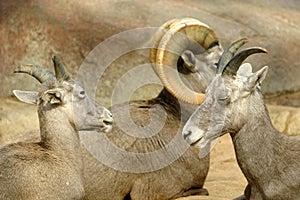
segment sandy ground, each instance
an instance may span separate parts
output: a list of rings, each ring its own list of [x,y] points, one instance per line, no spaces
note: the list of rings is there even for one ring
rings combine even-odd
[[[209,196],[193,196],[189,197],[179,198],[181,200],[214,200],[225,200],[232,199],[241,195],[243,192],[247,184],[247,182],[242,173],[236,161],[235,156],[234,150],[230,135],[226,134],[217,140],[216,143],[211,152],[211,164],[210,168],[205,185],[204,186],[209,192]]]

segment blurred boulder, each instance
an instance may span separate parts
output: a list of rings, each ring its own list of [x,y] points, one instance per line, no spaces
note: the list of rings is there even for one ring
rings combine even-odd
[[[269,55],[256,55],[246,60],[253,64],[255,70],[265,65],[270,66],[269,74],[263,86],[263,92],[269,96],[300,91],[300,62],[298,58],[300,51],[300,2],[296,0],[268,0],[264,1],[254,0],[247,0],[243,1],[233,0],[224,1],[218,0],[207,1],[203,0],[142,1],[138,0],[92,0],[82,1],[76,0],[72,1],[62,0],[45,1],[29,0],[16,0],[8,1],[0,0],[0,7],[0,58],[2,62],[0,68],[0,97],[5,97],[11,95],[11,90],[16,88],[21,89],[33,89],[38,86],[30,78],[12,73],[14,68],[21,63],[37,63],[52,70],[51,56],[54,52],[59,55],[71,73],[75,75],[80,65],[90,51],[107,38],[123,31],[138,28],[159,26],[169,19],[184,17],[194,17],[204,22],[214,29],[218,35],[224,48],[231,42],[241,37],[248,37],[250,41],[246,46],[262,46],[269,50]],[[117,80],[128,70],[139,64],[148,63],[148,51],[137,54],[131,54],[112,64],[103,81],[103,87],[97,92],[97,96],[101,96],[104,101],[108,103]],[[102,54],[107,55],[111,54],[108,47]],[[129,45],[120,41],[118,45]],[[87,74],[94,75],[93,72]],[[157,90],[152,95],[156,94]]]

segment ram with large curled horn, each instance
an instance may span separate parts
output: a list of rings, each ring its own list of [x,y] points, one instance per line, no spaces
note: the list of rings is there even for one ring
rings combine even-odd
[[[211,29],[205,24],[193,18],[185,18],[181,19],[174,19],[167,22],[160,27],[155,36],[153,47],[150,52],[150,61],[152,64],[154,70],[162,82],[167,91],[171,93],[175,97],[184,102],[191,104],[200,104],[203,100],[204,96],[201,92],[207,85],[214,74],[215,65],[222,54],[223,50],[216,35],[212,29]],[[194,74],[195,78],[194,81],[187,77],[189,87],[183,82],[178,73],[178,71],[184,74],[188,73],[189,75]],[[190,90],[197,85],[199,91]],[[195,79],[198,83],[194,84]],[[200,89],[199,86],[199,81],[200,83]]]
[[[119,170],[104,164],[95,159],[82,145],[84,165],[84,175],[85,199],[110,199],[121,200],[128,199],[135,200],[146,199],[151,200],[158,199],[162,200],[173,199],[184,196],[198,194],[209,194],[203,187],[209,168],[209,153],[200,159],[198,150],[188,146],[181,136],[182,127],[197,105],[201,103],[205,89],[215,74],[216,65],[223,51],[214,31],[205,24],[195,19],[187,18],[170,20],[159,28],[153,38],[153,47],[150,51],[150,61],[156,74],[160,77],[164,87],[156,98],[148,100],[137,100],[115,105],[111,109],[116,121],[121,120],[126,127],[120,127],[115,122],[111,132],[105,134],[105,138],[121,150],[118,162],[112,159],[116,152],[108,151],[108,160],[113,160],[116,165],[120,165]],[[158,132],[156,127],[149,126],[149,121],[156,121],[165,119],[164,125]],[[140,161],[140,165],[148,168],[143,171],[129,171],[136,167],[130,159]],[[145,137],[135,137],[137,128],[131,125],[130,119],[134,121]],[[153,160],[141,159],[140,155],[147,155]],[[158,151],[160,158],[152,156]],[[122,157],[124,152],[132,157]],[[128,116],[128,109],[130,113],[131,119],[123,116]],[[163,167],[155,165],[159,164],[166,163]],[[182,105],[191,107],[183,109]],[[185,116],[181,115],[184,110]],[[151,113],[151,120],[148,118]],[[126,132],[121,129],[126,128]]]
[[[86,170],[84,176],[87,185],[94,186],[85,190],[88,199],[111,199],[111,195],[117,200],[130,199],[134,200],[147,199],[155,199],[166,200],[194,194],[207,194],[207,190],[202,188],[209,169],[209,155],[200,158],[197,150],[188,146],[181,136],[182,126],[197,105],[191,105],[201,103],[205,89],[215,73],[217,61],[223,51],[215,34],[208,26],[195,19],[185,18],[183,19],[174,19],[167,22],[159,28],[153,38],[153,47],[150,51],[150,60],[154,70],[162,81],[164,87],[156,98],[148,100],[137,100],[115,105],[111,108],[115,121],[112,131],[105,136],[120,149],[120,155],[125,151],[124,157],[120,156],[123,161],[113,163],[119,170],[113,169],[100,164],[88,162],[90,170]],[[158,122],[165,120],[161,128],[157,130]],[[190,111],[182,106],[189,106],[193,107]],[[198,86],[197,92],[192,90],[194,86]],[[165,68],[172,68],[171,73]],[[185,116],[181,115],[184,109]],[[127,118],[129,112],[131,119]],[[93,179],[87,177],[94,177]]]

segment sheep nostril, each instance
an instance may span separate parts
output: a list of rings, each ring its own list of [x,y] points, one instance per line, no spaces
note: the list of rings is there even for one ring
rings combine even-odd
[[[101,121],[104,126],[112,126],[112,125],[114,122],[113,116],[112,116],[111,112],[107,111],[106,111],[102,117]]]
[[[186,140],[192,133],[192,131],[188,130],[186,130],[183,135],[184,139]]]

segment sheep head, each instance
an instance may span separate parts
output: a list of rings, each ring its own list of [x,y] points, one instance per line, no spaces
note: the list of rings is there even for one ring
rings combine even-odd
[[[267,53],[267,50],[259,47],[253,47],[241,51],[235,55],[236,51],[248,40],[244,39],[241,39],[232,43],[224,52],[218,63],[217,71],[216,75],[208,87],[206,92],[206,96],[204,102],[196,110],[189,119],[183,130],[183,136],[188,143],[199,147],[202,149],[206,147],[213,140],[226,133],[235,133],[239,131],[246,119],[247,111],[249,108],[251,96],[255,93],[256,94],[255,98],[261,99],[260,93],[258,92],[260,83],[263,81],[266,75],[268,67],[263,68],[257,72],[252,73],[252,66],[248,63],[242,64],[243,61],[249,56],[256,53]],[[257,100],[256,103],[260,103]]]
[[[211,80],[213,78],[217,62],[222,54],[223,50],[215,33],[209,26],[193,18],[185,18],[181,19],[175,19],[168,21],[160,27],[154,37],[153,47],[150,52],[150,61],[152,64],[154,70],[162,82],[165,88],[174,96],[178,99],[191,104],[201,104],[204,98],[203,92],[204,92],[207,85]],[[188,79],[186,83],[192,86],[195,80],[202,82],[201,91],[199,92],[194,91],[190,86],[189,88],[179,76],[186,74],[189,76],[183,76]]]
[[[15,95],[22,102],[39,105],[58,106],[62,106],[63,109],[66,109],[66,112],[70,118],[75,123],[79,130],[94,129],[99,129],[103,132],[109,132],[112,128],[113,119],[111,113],[105,107],[101,106],[91,99],[86,94],[82,85],[76,81],[74,81],[66,70],[57,56],[53,56],[52,60],[54,64],[55,71],[55,75],[41,66],[32,64],[19,66],[15,69],[15,73],[25,73],[32,76],[45,86],[46,90],[42,90],[41,92],[13,90]]]

